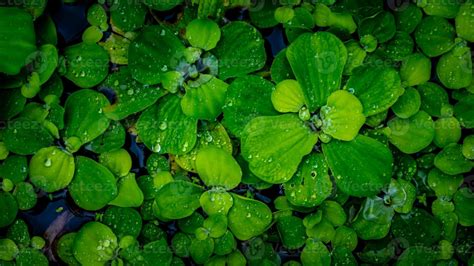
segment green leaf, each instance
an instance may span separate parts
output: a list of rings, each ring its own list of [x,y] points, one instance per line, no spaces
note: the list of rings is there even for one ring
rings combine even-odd
[[[327,220],[329,222],[335,227],[342,226],[346,221],[347,220],[347,216],[343,208],[338,202],[329,200],[325,200],[321,206],[320,210],[322,211],[323,219]]]
[[[358,240],[356,232],[351,228],[346,226],[341,226],[336,229],[336,235],[335,235],[333,243],[334,247],[344,247],[352,251],[357,247]]]
[[[216,214],[209,215],[209,217],[204,220],[203,224],[203,228],[206,230],[210,237],[214,238],[218,238],[222,236],[226,233],[227,229],[227,218],[225,214],[221,214],[220,213]]]
[[[176,155],[182,155],[192,150],[196,143],[197,125],[197,119],[186,116],[182,111],[180,104],[180,98],[175,95],[168,95],[142,113],[136,125],[139,136],[146,146],[154,152],[159,154],[168,153]]]
[[[455,175],[470,172],[474,164],[474,163],[469,160],[463,156],[462,151],[462,145],[456,143],[452,143],[443,148],[443,150],[439,152],[436,156],[434,160],[434,165],[439,169],[445,173],[451,175]]]
[[[121,207],[139,207],[143,204],[144,198],[143,193],[137,183],[135,178],[135,174],[129,173],[127,176],[121,177],[117,183],[118,189],[118,193],[116,197],[108,204]]]
[[[0,251],[0,260],[5,261],[12,261],[17,255],[19,251],[18,247],[17,246],[13,240],[6,238],[4,239],[0,239],[0,246],[2,247],[2,251]]]
[[[165,11],[169,10],[182,3],[184,1],[182,0],[165,1],[149,0],[143,0],[143,3],[153,9],[160,11]]]
[[[474,160],[474,135],[471,135],[467,136],[463,139],[462,152],[462,153],[467,159]],[[0,167],[0,171],[1,173],[1,169]]]
[[[436,69],[437,76],[441,82],[446,88],[453,89],[458,89],[468,87],[471,83],[473,74],[472,59],[472,54],[470,48],[464,44],[460,44],[452,49],[452,50],[442,55],[438,62]]]
[[[455,116],[459,121],[462,126],[469,129],[474,128],[474,108],[471,107],[474,105],[474,95],[469,95],[467,96],[462,98],[455,104],[454,109],[454,114]]]
[[[323,155],[321,154],[311,154],[303,159],[303,163],[301,163],[298,170],[294,176],[287,182],[284,185],[285,194],[289,202],[294,205],[308,207],[312,207],[317,206],[322,203],[325,199],[331,195],[333,185],[328,173],[329,168]]]
[[[436,168],[432,168],[428,175],[427,182],[429,186],[435,193],[438,198],[444,198],[448,199],[452,197],[456,192],[463,182],[463,177],[460,175],[451,175],[444,173]]]
[[[210,19],[195,19],[190,22],[186,27],[186,31],[185,36],[189,43],[194,47],[200,48],[206,51],[210,50],[216,47],[217,44],[221,37],[221,32],[218,24]]]
[[[391,108],[396,115],[401,118],[408,118],[414,115],[419,111],[421,104],[421,97],[419,91],[411,87],[405,89],[403,94],[399,97],[395,103]]]
[[[266,60],[266,56],[263,39],[259,31],[248,23],[237,21],[228,24],[221,28],[222,34],[221,38],[213,52],[218,59],[219,65],[219,78],[223,80],[233,77],[238,77],[261,69],[264,65]]]
[[[322,128],[323,132],[339,140],[350,141],[354,139],[358,134],[359,130],[365,122],[365,117],[363,114],[363,108],[361,102],[352,94],[343,90],[339,90],[334,92],[328,97],[327,104],[321,108]]]
[[[381,44],[377,50],[377,54],[378,54],[385,58],[396,61],[400,61],[411,54],[412,54],[414,47],[414,42],[412,38],[409,34],[404,31],[397,31],[393,38],[387,42]]]
[[[261,77],[249,75],[235,79],[230,85],[227,90],[226,102],[223,107],[224,119],[224,123],[229,132],[239,137],[240,137],[245,126],[249,122],[254,118],[261,116],[265,116],[276,115],[277,113],[274,109],[271,101],[270,100],[271,94],[274,88],[274,85]]]
[[[277,84],[271,95],[272,104],[276,110],[282,113],[291,112],[298,112],[302,108],[305,103],[305,99],[300,84],[295,80],[283,80]]]
[[[121,123],[117,121],[111,121],[110,125],[105,132],[98,137],[91,141],[86,147],[86,149],[90,150],[96,153],[102,153],[113,150],[120,149],[125,143],[125,130]]]
[[[354,40],[350,40],[346,42],[345,43],[345,44],[347,51],[348,56],[346,64],[343,71],[344,75],[352,75],[352,71],[356,68],[362,65],[363,65],[365,59],[367,55],[367,53],[361,46],[361,44]]]
[[[413,53],[403,59],[400,69],[400,76],[402,81],[405,86],[413,86],[422,84],[426,82],[430,79],[431,75],[431,60],[427,57],[421,53]]]
[[[165,238],[160,238],[159,240],[148,243],[143,246],[143,250],[141,253],[144,259],[144,262],[138,262],[138,264],[145,262],[145,265],[171,265],[171,263],[173,256],[172,252],[169,249],[167,242]],[[161,252],[157,252],[158,249]]]
[[[105,23],[106,24],[108,19],[106,11],[103,6],[97,3],[96,4],[92,4],[88,9],[86,18],[88,23],[94,26],[100,26]],[[69,0],[66,2],[76,2],[73,0]]]
[[[116,236],[108,226],[98,222],[89,222],[83,226],[78,232],[75,237],[73,245],[73,252],[74,256],[81,264],[92,265],[104,265],[108,261],[113,259],[114,251],[118,245]]]
[[[123,37],[123,36],[113,33],[103,42],[98,43],[108,52],[110,58],[110,62],[114,64],[127,65],[128,63],[128,52],[131,41],[130,39],[134,39],[137,33],[126,33],[127,37]]]
[[[410,214],[404,215],[396,215],[393,220],[391,230],[395,237],[405,239],[410,246],[422,245],[428,247],[434,244],[439,241],[441,234],[441,227],[439,222],[430,214],[426,211],[418,208],[414,208]]]
[[[198,264],[203,264],[208,261],[211,256],[212,256],[214,249],[214,241],[212,238],[208,238],[203,240],[201,240],[194,238],[196,239],[193,239],[189,250],[192,260]]]
[[[101,209],[117,196],[117,189],[115,177],[113,175],[107,168],[87,157],[79,156],[76,159],[76,169],[74,177],[68,188],[72,198],[77,205],[83,209],[93,211]]]
[[[459,219],[459,224],[466,227],[474,225],[474,220],[472,215],[473,211],[474,201],[474,194],[467,188],[463,188],[458,190],[454,196],[455,211]]]
[[[17,203],[15,199],[10,193],[6,192],[0,191],[0,210],[2,214],[1,216],[0,214],[0,228],[6,227],[7,226],[14,222],[18,212],[18,207]]]
[[[20,250],[19,254],[17,255],[15,260],[16,264],[21,265],[31,265],[35,264],[38,265],[45,266],[49,264],[48,260],[44,254],[38,250],[33,248],[26,247],[26,248]]]
[[[353,91],[354,95],[359,99],[362,104],[365,117],[366,116],[371,116],[382,112],[386,110],[396,102],[399,96],[403,94],[403,89],[401,85],[400,77],[395,69],[388,67],[376,67],[368,65],[354,69],[351,76],[346,85],[345,88],[351,92]]]
[[[316,3],[313,18],[316,25],[322,27],[329,27],[335,31],[339,31],[345,33],[349,33],[351,34],[355,32],[357,28],[357,26],[353,19],[351,14],[345,12],[343,13],[336,12],[332,12],[330,8],[323,3]]]
[[[261,7],[259,8],[251,8],[249,13],[250,19],[252,23],[253,24],[259,28],[270,28],[275,26],[279,23],[275,20],[274,15],[274,13],[277,6],[275,5],[270,1],[260,0],[261,1],[257,1],[256,6]]]
[[[222,107],[224,106],[228,84],[216,78],[209,75],[202,75],[201,77],[205,76],[209,78],[207,82],[202,84],[197,87],[186,86],[186,93],[181,101],[181,106],[183,113],[190,117],[197,119],[208,120],[214,121],[222,111]]]
[[[285,182],[291,179],[302,159],[306,155],[310,153],[317,140],[317,134],[311,131],[296,115],[290,114],[285,115],[261,117],[253,119],[245,128],[242,135],[241,141],[242,155],[249,163],[249,167],[252,172],[261,179],[267,182],[276,184]]]
[[[122,238],[125,236],[131,236],[137,238],[139,235],[142,228],[142,218],[137,210],[130,208],[125,208],[112,206],[112,207],[107,208],[102,218],[103,223],[111,228],[118,238]]]
[[[99,91],[112,92],[114,96],[114,102],[110,105],[102,109],[107,117],[114,120],[121,120],[132,114],[137,113],[147,108],[156,102],[161,97],[166,94],[165,90],[159,87],[144,85],[138,82],[132,78],[128,67],[121,67],[118,71],[111,74],[107,78],[99,87]]]
[[[441,115],[441,110],[443,106],[449,104],[449,97],[446,91],[442,87],[435,83],[427,82],[416,87],[420,95],[421,100],[421,104],[420,109],[426,112],[431,116],[440,117]]]
[[[189,235],[181,232],[177,232],[173,237],[171,241],[171,247],[174,252],[175,255],[179,257],[188,257],[189,255],[189,248],[191,244],[192,239]]]
[[[441,0],[427,0],[421,3],[420,2],[420,7],[422,7],[424,12],[428,15],[431,16],[438,16],[446,18],[455,18],[458,13],[460,8],[461,2],[457,1],[450,2],[446,2]]]
[[[243,197],[236,194],[232,194],[234,201],[234,203],[228,214],[228,226],[236,238],[242,241],[248,240],[265,232],[267,228],[271,223],[272,219],[272,213],[267,205],[259,201]]]
[[[75,232],[70,232],[72,233],[67,233],[61,236],[58,241],[57,245],[57,249],[56,251],[58,255],[59,258],[64,262],[70,265],[80,265],[80,264],[76,259],[73,254],[73,245],[75,237],[78,234]]]
[[[217,255],[227,255],[231,253],[232,251],[236,249],[237,243],[232,233],[228,230],[224,233],[224,235],[218,238],[214,239],[215,244],[214,253]]]
[[[41,46],[35,54],[31,55],[33,60],[31,63],[31,71],[37,72],[39,76],[41,85],[47,82],[51,76],[52,76],[58,65],[58,53],[57,49],[54,45],[50,44],[46,44]]]
[[[26,103],[26,98],[21,95],[21,90],[13,89],[8,90],[0,90],[0,96],[2,100],[2,104],[0,107],[0,120],[4,121],[9,120],[18,114],[22,111]]]
[[[221,186],[228,190],[230,190],[238,186],[241,180],[242,172],[239,165],[232,156],[232,155],[220,148],[213,146],[208,146],[208,147],[201,149],[197,155],[196,160],[196,170],[200,177],[206,185],[211,187],[216,186]]]
[[[25,221],[21,219],[18,219],[10,225],[6,233],[6,237],[14,241],[18,245],[27,246],[30,244],[31,240],[28,226]],[[1,206],[3,207],[5,205],[0,205]]]
[[[302,247],[305,243],[306,237],[306,233],[305,228],[303,224],[303,220],[295,216],[289,215],[283,216],[278,218],[276,223],[278,232],[280,236],[282,244],[285,248],[292,249],[297,249]]]
[[[289,62],[288,61],[286,54],[286,48],[280,51],[274,58],[270,69],[271,75],[272,80],[277,83],[287,79],[295,79],[294,75]]]
[[[209,215],[220,213],[227,215],[230,209],[233,205],[233,197],[228,192],[219,190],[208,190],[201,195],[200,200],[200,204],[205,213]]]
[[[145,22],[146,15],[148,10],[142,3],[129,1],[125,0],[113,0],[110,9],[110,13],[112,24],[117,27],[121,30],[125,32],[133,31],[137,29],[142,27]]]
[[[122,149],[115,150],[104,152],[99,155],[99,162],[104,166],[108,168],[112,173],[118,177],[122,177],[127,175],[130,171],[132,167],[132,159],[130,155],[126,149]]]
[[[335,36],[330,33],[324,32],[318,32],[314,34],[306,34],[302,35],[287,48],[286,55],[297,80],[301,86],[305,97],[305,101],[308,105],[309,111],[314,112],[318,108],[325,104],[328,97],[332,92],[340,88],[341,82],[342,74],[347,58],[347,52],[343,43]]]
[[[455,33],[454,27],[445,19],[441,17],[437,16],[425,16],[424,18],[418,26],[415,32],[415,37],[416,43],[423,53],[430,57],[435,57],[445,53],[451,49],[454,45]]]
[[[155,200],[156,207],[157,207],[161,216],[168,219],[181,219],[190,216],[194,211],[200,207],[200,203],[199,200],[201,195],[204,191],[201,187],[189,182],[178,180],[164,185],[157,193]]]
[[[43,148],[36,153],[31,159],[29,163],[29,173],[30,181],[37,187],[49,193],[51,193],[67,187],[73,178],[75,169],[74,157],[70,154],[56,147],[50,147],[46,148]]]
[[[459,121],[454,117],[442,117],[434,122],[435,133],[433,141],[436,146],[442,148],[452,143],[457,143],[461,138],[461,127]]]
[[[2,30],[2,38],[0,42],[0,72],[10,75],[14,75],[19,74],[21,69],[26,65],[27,59],[31,59],[32,54],[36,51],[36,47],[35,43],[36,41],[32,16],[22,9],[10,7],[0,7],[0,27]]]
[[[11,152],[21,155],[29,155],[33,154],[42,148],[50,146],[53,142],[53,138],[46,128],[36,121],[25,118],[20,117],[9,121],[6,129],[3,135],[3,141],[7,149]]]
[[[474,42],[474,31],[473,27],[468,26],[474,24],[474,18],[473,14],[474,14],[473,2],[471,1],[467,1],[461,5],[460,9],[455,18],[455,20],[456,32],[458,36],[470,42]]]
[[[343,192],[351,196],[362,197],[371,196],[377,194],[383,187],[389,183],[392,172],[393,157],[389,149],[381,143],[371,138],[365,136],[359,135],[354,140],[349,142],[334,140],[326,144],[322,145],[323,151],[332,173],[335,177],[337,187]]]
[[[358,30],[359,36],[373,35],[377,39],[379,43],[383,43],[392,39],[396,32],[396,28],[395,21],[394,17],[392,13],[385,11],[383,11],[372,17],[368,17],[362,20],[359,24]]]
[[[364,215],[359,214],[356,218],[351,225],[356,232],[359,238],[363,240],[372,240],[381,239],[385,237],[389,233],[390,229],[390,223],[377,223],[376,221],[365,219]]]
[[[404,251],[398,258],[396,266],[403,266],[423,264],[428,265],[434,265],[437,258],[436,259],[437,252],[429,251],[423,246],[411,246],[404,250]]]
[[[399,213],[408,213],[411,211],[416,198],[416,189],[414,185],[410,182],[403,179],[398,179],[396,182],[394,178],[391,182],[396,184],[394,190],[390,190],[388,191],[391,197],[392,205],[395,211]]]
[[[222,149],[231,154],[233,149],[231,140],[224,127],[220,124],[216,123],[217,124],[209,124],[205,125],[201,124],[197,134],[198,139],[196,144],[190,152],[183,155],[179,155],[175,157],[176,163],[182,168],[188,171],[192,172],[196,172],[196,157],[200,150],[204,149],[208,146],[214,146]]]
[[[142,83],[150,85],[160,83],[163,78],[163,74],[169,71],[175,70],[184,52],[185,48],[181,41],[170,31],[161,25],[147,26],[132,42],[129,49],[129,66],[133,78]]]
[[[435,133],[433,120],[425,111],[419,111],[418,113],[407,119],[403,119],[397,117],[391,120],[387,123],[390,133],[388,137],[390,142],[401,151],[408,154],[412,154],[420,151],[428,146],[432,142]]]
[[[397,12],[394,12],[395,20],[397,29],[402,30],[408,33],[412,33],[416,28],[419,23],[421,22],[423,15],[421,8],[420,8],[414,3],[409,3],[403,8],[397,8]]]
[[[303,264],[304,265],[331,265],[331,256],[327,248],[321,241],[312,239],[309,239],[307,242],[305,247],[301,253],[301,257],[300,257]]]
[[[105,95],[89,89],[84,89],[75,92],[68,97],[65,104],[65,129],[64,136],[66,139],[66,145],[71,152],[75,152],[84,144],[96,138],[106,131],[111,121],[104,114],[103,109],[110,104]]]
[[[9,155],[6,159],[2,161],[2,164],[0,164],[0,176],[4,179],[8,179],[15,184],[25,181],[28,174],[28,164],[26,156],[13,155]]]
[[[96,44],[79,43],[75,45],[65,48],[64,53],[66,69],[65,77],[81,88],[90,88],[95,86],[104,80],[108,73],[109,54],[100,46]]]

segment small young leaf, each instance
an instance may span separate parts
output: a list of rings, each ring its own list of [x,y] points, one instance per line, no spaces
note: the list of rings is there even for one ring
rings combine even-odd
[[[363,108],[361,102],[352,94],[343,90],[339,90],[332,93],[328,98],[327,104],[321,108],[322,128],[323,132],[339,140],[350,141],[354,139],[358,134],[359,130],[365,122],[365,117],[363,114]]]
[[[168,219],[181,219],[190,216],[200,205],[199,199],[204,190],[201,187],[186,181],[178,180],[164,185],[157,193],[155,200],[155,202],[161,216]]]
[[[196,170],[200,177],[207,186],[221,186],[228,190],[235,188],[241,182],[242,172],[240,167],[231,154],[228,153],[222,149],[214,146],[209,146],[200,150],[196,158]]]
[[[228,214],[228,224],[229,228],[237,239],[244,241],[250,239],[263,233],[271,223],[272,219],[272,213],[268,206],[262,202],[250,199],[235,194],[231,194],[234,200],[234,203]]]

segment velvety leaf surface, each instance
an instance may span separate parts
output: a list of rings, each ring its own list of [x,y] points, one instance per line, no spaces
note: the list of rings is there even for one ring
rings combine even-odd
[[[345,193],[353,196],[362,197],[369,196],[377,194],[385,185],[389,183],[392,172],[393,157],[388,147],[374,139],[365,136],[359,135],[352,141],[347,142],[345,141],[333,140],[327,144],[323,144],[323,151],[332,173],[335,177],[336,185]]]
[[[275,116],[258,117],[249,122],[243,131],[242,140],[242,155],[249,163],[250,170],[258,177],[266,182],[278,184],[286,182],[292,177],[301,161],[303,156],[307,155],[312,150],[313,146],[317,141],[317,134],[311,131],[296,115],[290,114]]]
[[[395,69],[386,67],[381,67],[363,66],[353,70],[353,74],[348,81],[345,87],[348,91],[353,91],[354,95],[359,99],[363,106],[364,115],[368,116],[376,114],[386,110],[395,103],[399,96],[403,94],[403,91],[399,75]]]
[[[142,113],[137,123],[138,134],[147,147],[154,152],[162,154],[167,153],[178,155],[184,154],[192,150],[196,143],[197,125],[197,119],[186,116],[183,112],[180,105],[180,98],[174,95],[170,95],[163,98],[157,103]]]
[[[237,78],[231,83],[227,90],[226,102],[223,107],[224,119],[224,123],[229,132],[239,137],[240,137],[246,124],[255,117],[262,116],[276,115],[277,113],[274,108],[270,99],[274,86],[272,83],[260,77],[249,75],[248,76]]]
[[[222,33],[221,38],[216,47],[212,52],[218,58],[219,64],[219,78],[225,80],[229,78],[242,76],[261,69],[265,63],[266,59],[266,55],[261,34],[256,28],[244,22],[232,22],[221,28]]]
[[[330,33],[324,32],[319,32],[314,34],[306,34],[302,35],[289,46],[286,52],[287,58],[296,77],[302,88],[306,102],[311,112],[325,104],[328,97],[332,92],[340,88],[342,74],[347,58],[347,52],[343,43],[335,36]]]

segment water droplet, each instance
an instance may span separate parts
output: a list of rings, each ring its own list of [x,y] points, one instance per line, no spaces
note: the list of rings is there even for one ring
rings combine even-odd
[[[159,126],[160,129],[162,130],[166,130],[167,126],[167,123],[166,122],[162,122]]]
[[[152,147],[152,151],[156,153],[159,153],[161,149],[161,147],[160,143],[155,143],[157,144]]]
[[[51,167],[52,163],[51,159],[49,158],[47,158],[44,163],[44,166],[47,167]]]

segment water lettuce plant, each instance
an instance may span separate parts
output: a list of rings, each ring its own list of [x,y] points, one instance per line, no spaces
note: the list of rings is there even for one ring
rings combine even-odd
[[[362,265],[381,264],[412,265],[470,265],[474,263],[473,174],[474,160],[474,86],[472,56],[474,6],[471,0],[451,1],[428,0],[405,3],[352,0],[218,1],[214,0],[170,1],[139,0],[77,1],[0,1],[0,265]]]

